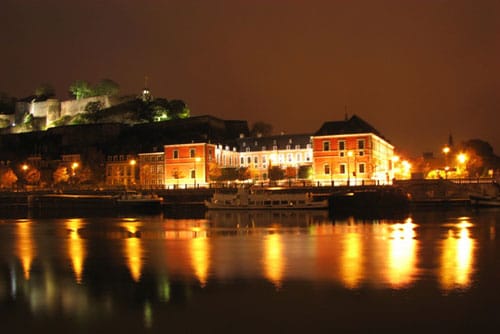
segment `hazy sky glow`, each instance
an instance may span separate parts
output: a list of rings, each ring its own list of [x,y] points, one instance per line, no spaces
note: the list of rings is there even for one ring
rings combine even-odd
[[[96,82],[103,78],[111,78],[120,84],[122,93],[140,93],[147,74],[152,95],[169,99],[177,98],[185,100],[194,115],[209,114],[226,119],[244,119],[250,122],[263,121],[273,124],[275,132],[298,133],[315,132],[324,121],[344,119],[345,105],[349,114],[355,113],[376,127],[399,150],[414,155],[427,151],[439,152],[451,132],[456,142],[476,138],[490,142],[498,155],[500,148],[500,4],[499,0],[453,1],[427,0],[344,0],[301,0],[128,0],[85,1],[49,0],[1,0],[0,5],[0,90],[18,97],[30,95],[41,82],[53,83],[59,97],[65,99],[69,85],[78,79]]]

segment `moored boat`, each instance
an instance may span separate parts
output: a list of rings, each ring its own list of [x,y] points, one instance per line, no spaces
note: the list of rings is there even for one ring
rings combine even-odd
[[[500,196],[496,196],[478,195],[470,195],[470,199],[471,205],[475,206],[490,207],[500,207]]]
[[[151,194],[145,194],[134,192],[129,191],[122,194],[116,198],[116,203],[118,208],[127,209],[138,209],[159,210],[162,208],[163,198],[153,193]]]
[[[301,192],[293,192],[287,189],[279,188],[260,188],[242,187],[237,189],[235,194],[234,191],[226,192],[221,191],[214,193],[211,199],[204,202],[207,209],[230,209],[234,210],[245,209],[243,210],[254,209],[260,210],[269,209],[279,209],[283,210],[296,209],[328,209],[328,200],[315,200],[311,193]]]

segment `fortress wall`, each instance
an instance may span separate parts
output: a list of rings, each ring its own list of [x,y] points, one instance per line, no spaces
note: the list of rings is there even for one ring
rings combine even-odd
[[[61,112],[60,117],[69,116],[73,116],[79,113],[85,112],[85,108],[89,102],[101,102],[103,109],[108,108],[116,104],[117,102],[116,98],[111,97],[107,96],[98,96],[94,97],[91,97],[83,99],[75,100],[61,101]]]

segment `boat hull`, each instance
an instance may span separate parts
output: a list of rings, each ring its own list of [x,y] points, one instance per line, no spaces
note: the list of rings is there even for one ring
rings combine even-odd
[[[298,204],[294,205],[284,204],[280,204],[272,205],[274,204],[266,205],[235,205],[219,203],[214,203],[210,201],[205,201],[205,205],[208,209],[217,210],[299,210],[322,209],[328,209],[328,201],[324,200],[325,201],[320,201],[312,202],[305,204]]]
[[[488,207],[500,207],[500,197],[496,197],[480,196],[471,195],[470,198],[471,205],[475,206]]]

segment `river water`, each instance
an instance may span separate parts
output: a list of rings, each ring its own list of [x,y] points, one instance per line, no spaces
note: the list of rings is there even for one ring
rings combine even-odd
[[[332,217],[325,211],[245,212],[193,212],[147,216],[104,216],[17,218],[0,218],[0,328],[4,333],[34,332],[46,330],[51,332],[94,333],[117,331],[129,333],[152,332],[172,333],[339,332],[415,332],[480,332],[499,326],[498,307],[500,303],[500,210],[463,208],[452,210],[415,211],[401,217],[381,218]]]

